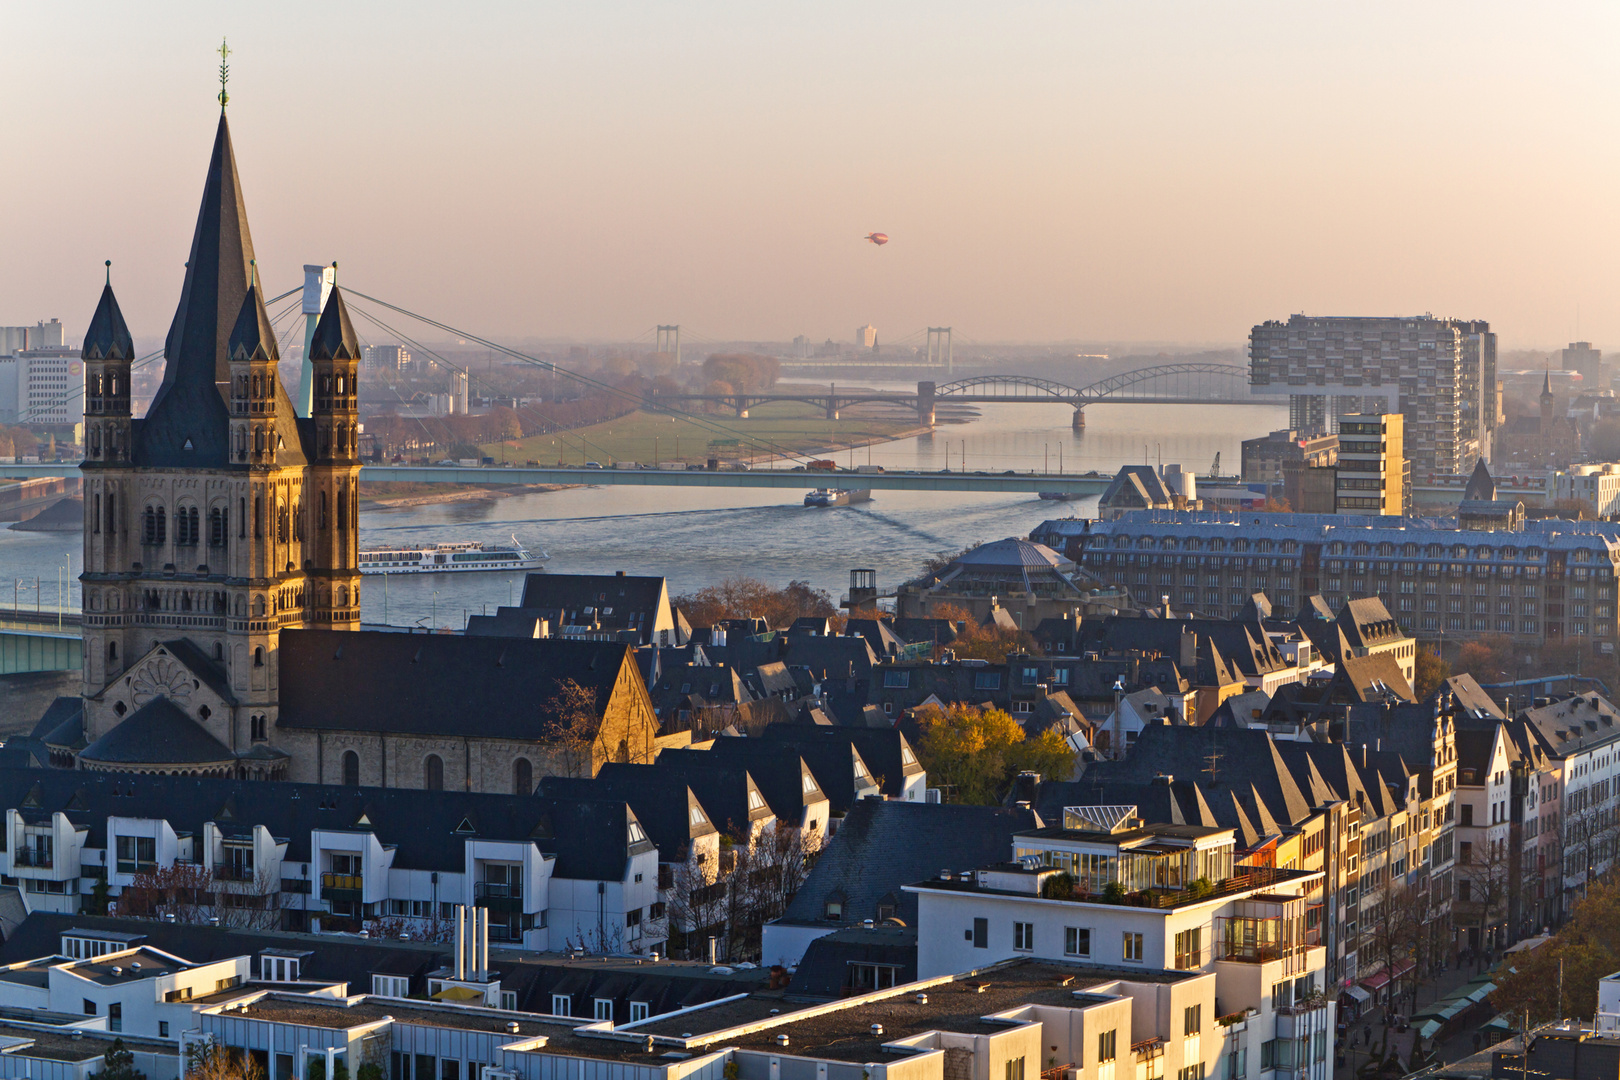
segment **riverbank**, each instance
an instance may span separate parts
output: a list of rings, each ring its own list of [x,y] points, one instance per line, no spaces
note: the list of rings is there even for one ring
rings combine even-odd
[[[541,484],[518,484],[489,487],[474,487],[436,483],[361,482],[359,492],[362,509],[396,509],[445,503],[502,499],[523,495],[547,493],[565,490],[581,485]],[[406,493],[396,494],[400,489],[407,489]]]
[[[580,465],[593,460],[607,467],[615,462],[704,464],[711,458],[760,462],[787,457],[814,457],[919,436],[931,429],[917,423],[914,411],[857,405],[838,420],[828,420],[800,403],[777,402],[752,410],[748,418],[719,414],[703,417],[636,412],[604,423],[482,446],[482,454],[500,461]],[[940,416],[943,423],[964,423],[977,416],[962,409],[962,415]]]

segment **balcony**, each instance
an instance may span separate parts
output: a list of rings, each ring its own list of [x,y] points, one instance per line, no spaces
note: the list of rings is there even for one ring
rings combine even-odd
[[[348,874],[325,872],[321,876],[321,886],[323,898],[332,901],[346,901],[363,902],[363,877],[359,874]]]
[[[523,908],[522,890],[521,883],[508,883],[484,881],[475,883],[475,905],[495,912],[514,913],[521,913]]]
[[[52,850],[27,847],[20,847],[12,853],[12,862],[14,867],[52,868],[54,864]]]
[[[257,875],[255,870],[250,864],[234,863],[216,863],[213,867],[213,875],[217,880],[237,882],[251,882],[255,880]]]

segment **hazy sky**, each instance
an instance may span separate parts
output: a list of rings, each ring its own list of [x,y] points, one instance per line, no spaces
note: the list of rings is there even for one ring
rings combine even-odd
[[[58,316],[81,334],[109,257],[122,306],[137,337],[161,335],[173,314],[217,112],[216,45],[230,36],[231,118],[258,258],[272,293],[297,284],[301,263],[340,260],[341,282],[488,335],[627,340],[665,321],[710,338],[848,338],[867,320],[891,343],[934,323],[973,340],[1241,342],[1253,322],[1294,312],[1386,314],[1424,311],[1491,320],[1507,347],[1562,345],[1572,334],[1620,346],[1620,266],[1616,263],[1620,4],[1064,2],[1060,3],[492,3],[5,3],[0,8],[6,63],[0,83],[0,325]],[[860,240],[874,229],[893,238],[882,250]]]

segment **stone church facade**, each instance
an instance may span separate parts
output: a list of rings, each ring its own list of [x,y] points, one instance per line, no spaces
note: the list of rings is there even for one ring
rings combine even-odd
[[[279,353],[265,309],[227,120],[221,114],[177,311],[167,337],[165,378],[143,420],[131,415],[130,370],[135,348],[108,279],[85,338],[84,595],[83,747],[77,758],[82,768],[286,777],[288,756],[273,744],[278,710],[280,635],[299,627],[358,628],[361,598],[357,548],[357,379],[360,350],[339,290],[333,288],[314,334],[315,395],[310,417],[298,417],[277,372]]]

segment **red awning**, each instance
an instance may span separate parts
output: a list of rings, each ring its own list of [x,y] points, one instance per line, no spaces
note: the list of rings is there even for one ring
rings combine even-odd
[[[1360,984],[1369,990],[1376,991],[1380,989],[1390,982],[1391,976],[1387,968],[1380,971],[1365,979],[1360,980]],[[1403,976],[1415,968],[1415,960],[1408,958],[1397,965],[1394,973],[1395,977]]]

